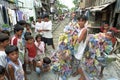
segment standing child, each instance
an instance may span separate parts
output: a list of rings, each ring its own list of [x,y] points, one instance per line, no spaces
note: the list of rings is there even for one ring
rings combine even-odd
[[[22,64],[20,60],[18,59],[19,55],[19,51],[17,47],[18,46],[10,45],[6,47],[5,51],[7,55],[7,59],[8,63],[7,64],[7,69],[9,76],[10,80],[25,80],[24,73],[22,66]]]
[[[43,41],[41,41],[42,36],[39,34],[35,36],[37,37],[34,39],[36,39],[35,44],[37,48],[37,58],[41,59],[42,58],[45,56],[45,52],[44,54],[45,49],[45,45]]]
[[[84,53],[84,49],[85,51],[87,40],[86,42],[87,36],[87,28],[85,26],[86,21],[86,17],[84,16],[80,16],[78,19],[79,28],[78,37],[77,41],[76,41],[78,45],[77,53],[76,54],[75,53],[73,57],[75,61],[76,66],[75,64],[74,68],[75,67],[74,69],[76,69],[74,74],[72,75],[75,76],[78,74],[82,75],[81,76],[79,80],[86,80],[85,77],[84,73],[83,72],[82,67],[79,65],[81,65],[81,61]]]
[[[26,38],[26,49],[28,53],[28,61],[31,69],[32,71],[32,64],[34,69],[35,71],[35,64],[34,60],[37,52],[36,46],[35,46],[33,37],[31,35],[27,35]]]
[[[49,20],[49,15],[45,15],[44,18],[44,26],[42,30],[41,30],[43,33],[43,40],[45,44],[45,50],[46,48],[46,44],[49,45],[51,45],[54,50],[55,48],[53,41],[52,28],[52,21]]]
[[[6,58],[5,60],[6,57],[5,48],[8,44],[9,46],[9,36],[3,33],[0,33],[0,65],[4,67],[4,69],[7,63]]]

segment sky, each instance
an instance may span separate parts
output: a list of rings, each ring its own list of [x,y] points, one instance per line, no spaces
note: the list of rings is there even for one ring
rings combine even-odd
[[[67,6],[68,6],[68,7],[70,10],[73,6],[74,8],[74,5],[73,0],[59,0],[61,3]]]

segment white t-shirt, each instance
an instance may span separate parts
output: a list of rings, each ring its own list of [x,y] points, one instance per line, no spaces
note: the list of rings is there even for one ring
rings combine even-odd
[[[35,32],[40,33],[36,30],[40,30],[43,29],[44,22],[42,20],[41,23],[39,22],[36,23],[35,28]]]
[[[52,38],[53,37],[52,34],[52,22],[50,21],[46,22],[44,22],[44,25],[43,30],[50,30],[48,31],[44,31],[43,33],[43,37],[48,38]]]
[[[0,51],[0,65],[4,67],[6,67],[7,62],[5,58],[6,58],[6,54],[5,51]]]

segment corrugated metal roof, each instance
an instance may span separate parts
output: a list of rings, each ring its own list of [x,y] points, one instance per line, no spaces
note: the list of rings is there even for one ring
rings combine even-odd
[[[111,1],[113,2],[109,2],[103,5],[93,7],[90,11],[93,12],[97,11],[101,11],[107,7],[108,6],[115,2],[116,0]]]

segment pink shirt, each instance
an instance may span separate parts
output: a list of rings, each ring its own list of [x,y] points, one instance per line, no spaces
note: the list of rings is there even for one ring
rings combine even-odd
[[[45,47],[44,49],[44,47],[45,45],[43,41],[40,42],[40,44],[36,41],[35,40],[35,44],[37,48],[37,54],[39,55],[40,54],[44,54]]]

